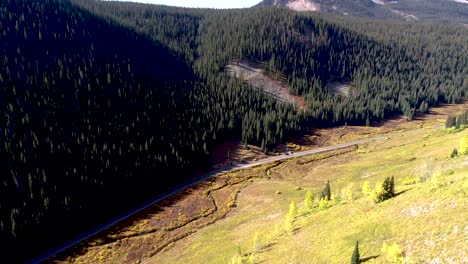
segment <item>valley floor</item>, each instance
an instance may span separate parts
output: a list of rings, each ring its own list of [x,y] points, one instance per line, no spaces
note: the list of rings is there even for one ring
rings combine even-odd
[[[360,242],[361,258],[370,263],[387,263],[386,255],[381,251],[383,243],[399,245],[408,263],[468,263],[468,251],[465,246],[468,239],[468,227],[465,222],[468,217],[468,157],[449,158],[451,151],[458,146],[461,138],[468,134],[468,130],[457,132],[441,128],[448,114],[454,114],[468,108],[467,104],[433,109],[431,114],[409,122],[397,118],[369,128],[357,127],[337,128],[319,131],[288,145],[299,150],[309,149],[316,145],[332,145],[361,138],[385,135],[386,139],[359,146],[272,163],[244,170],[225,173],[189,189],[133,218],[71,252],[69,257],[55,262],[98,263],[229,263],[233,260],[249,261],[254,263],[349,263],[356,240]],[[390,200],[377,204],[361,193],[361,187],[366,180],[372,184],[394,175],[398,195]],[[317,196],[322,190],[327,180],[331,182],[331,188],[335,198],[330,208],[323,210],[317,208],[318,201],[312,210],[305,210],[304,199],[306,192],[310,190]],[[285,231],[285,219],[292,201],[297,204],[298,211],[293,223],[294,229],[293,233]]]

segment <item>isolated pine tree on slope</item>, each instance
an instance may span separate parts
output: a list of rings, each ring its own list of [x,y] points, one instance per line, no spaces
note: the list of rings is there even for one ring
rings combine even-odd
[[[359,264],[360,262],[359,246],[358,241],[356,241],[355,250],[354,248],[353,254],[351,258],[351,264]]]

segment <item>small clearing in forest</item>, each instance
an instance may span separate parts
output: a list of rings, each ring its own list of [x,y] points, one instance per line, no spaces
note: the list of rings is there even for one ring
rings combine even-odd
[[[245,59],[241,60],[232,60],[227,63],[226,68],[226,72],[231,76],[242,79],[253,87],[258,89],[281,102],[290,103],[294,104],[299,108],[304,108],[305,102],[302,97],[291,94],[285,79],[281,74],[268,73],[268,72],[265,68],[263,63],[258,63]]]

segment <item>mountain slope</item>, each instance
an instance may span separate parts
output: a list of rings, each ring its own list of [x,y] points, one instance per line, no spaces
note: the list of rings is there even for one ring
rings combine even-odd
[[[0,5],[0,49],[3,66],[0,71],[0,135],[0,243],[6,246],[4,259],[13,258],[12,263],[21,261],[68,239],[110,218],[187,179],[194,170],[205,170],[209,163],[208,156],[211,147],[225,137],[234,136],[240,137],[240,125],[247,111],[260,120],[267,119],[270,123],[281,119],[280,131],[275,128],[250,127],[261,135],[267,133],[279,139],[298,129],[297,118],[291,106],[279,103],[258,92],[249,90],[238,81],[208,83],[196,76],[190,64],[171,47],[171,42],[179,43],[177,35],[162,43],[154,40],[106,17],[90,13],[75,2],[56,0],[38,2],[24,1],[2,1]],[[171,24],[165,24],[167,31],[182,20],[175,19]],[[239,95],[239,100],[229,100]]]
[[[380,0],[337,0],[333,1],[319,0],[264,0],[258,6],[283,6],[288,7],[294,10],[303,11],[317,11],[345,15],[376,18],[379,19],[388,19],[408,21],[430,21],[468,24],[468,2],[464,1],[458,1],[446,0],[442,1],[436,0],[426,0],[422,1],[412,0],[400,0],[396,1]]]
[[[25,258],[98,224],[192,177],[194,172],[209,169],[211,149],[227,140],[238,140],[245,144],[257,144],[266,153],[275,149],[278,144],[309,127],[349,124],[365,124],[403,113],[410,119],[418,112],[427,112],[429,108],[442,102],[460,102],[466,99],[468,85],[467,28],[454,26],[377,23],[362,19],[315,15],[271,7],[241,10],[211,10],[175,8],[131,3],[84,0],[35,2],[21,0],[0,2],[0,49],[3,66],[0,70],[0,217],[1,243],[9,245],[6,252]],[[231,78],[225,70],[229,62],[243,60],[256,61],[271,78],[281,79],[290,93],[305,99],[304,109],[299,111],[292,105],[277,100],[251,87],[241,79]],[[338,81],[349,83],[348,97],[333,93],[328,84]],[[229,159],[229,151],[221,157]]]
[[[158,168],[162,174],[167,164],[175,161],[147,160],[142,157],[164,155],[170,150],[149,141],[154,136],[162,136],[163,127],[168,127],[164,120],[171,122],[180,122],[173,115],[181,112],[172,105],[169,99],[178,100],[183,98],[174,96],[192,87],[182,82],[190,82],[194,78],[189,66],[173,57],[167,49],[123,27],[107,22],[73,6],[67,1],[32,2],[28,1],[2,1],[1,6],[1,35],[0,48],[3,66],[0,72],[1,129],[2,133],[0,153],[1,161],[0,213],[2,245],[8,245],[5,257],[24,258],[45,249],[77,232],[81,232],[114,213],[128,206],[128,199],[119,198],[115,195],[143,179],[149,183],[150,168]],[[136,150],[146,143],[146,152]],[[147,196],[134,194],[135,201]]]
[[[115,262],[170,263],[348,263],[357,239],[360,243],[361,258],[371,263],[389,263],[385,254],[381,252],[383,243],[397,243],[403,251],[408,263],[428,263],[437,258],[442,262],[462,263],[467,254],[463,244],[467,236],[466,215],[468,191],[468,156],[449,158],[453,148],[458,147],[462,138],[468,136],[468,131],[440,128],[447,114],[460,114],[468,105],[451,105],[433,109],[432,114],[409,122],[397,118],[378,127],[340,127],[331,131],[321,130],[334,143],[343,142],[364,134],[376,136],[382,132],[385,139],[340,151],[312,155],[268,164],[244,170],[226,173],[179,194],[131,221],[101,235],[73,253],[63,263]],[[395,177],[397,196],[377,204],[362,193],[362,187],[367,180],[371,186],[391,175]],[[318,199],[328,179],[334,197],[327,208],[318,208]],[[296,205],[296,213],[293,222],[293,232],[287,230],[286,220],[292,200]],[[307,208],[304,201],[308,190],[315,196],[312,208]]]

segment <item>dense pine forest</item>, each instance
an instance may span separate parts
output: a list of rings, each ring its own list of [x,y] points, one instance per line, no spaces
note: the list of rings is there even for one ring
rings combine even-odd
[[[0,163],[0,228],[2,245],[10,245],[4,250],[26,259],[106,220],[185,180],[196,169],[208,169],[210,149],[224,140],[233,138],[261,146],[264,152],[272,150],[276,144],[300,132],[307,127],[347,124],[364,124],[402,113],[411,119],[416,112],[427,112],[431,106],[446,102],[455,103],[467,99],[468,85],[468,28],[455,26],[385,22],[294,12],[285,9],[261,7],[243,10],[221,10],[187,9],[117,2],[98,2],[90,0],[48,0],[44,1],[6,0],[0,3],[0,48],[3,66],[0,70]],[[270,72],[281,72],[286,77],[290,92],[305,97],[307,105],[305,111],[298,111],[294,105],[282,103],[224,73],[227,60],[245,58],[264,62]],[[332,79],[349,80],[352,84],[351,97],[334,95],[325,85]]]

